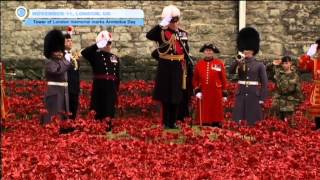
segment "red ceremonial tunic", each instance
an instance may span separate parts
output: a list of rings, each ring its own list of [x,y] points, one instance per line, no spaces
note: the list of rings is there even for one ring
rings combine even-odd
[[[299,69],[304,71],[311,72],[312,72],[313,76],[313,80],[314,84],[312,92],[310,97],[311,109],[310,107],[309,112],[312,116],[316,117],[315,116],[319,117],[320,115],[320,57],[319,57],[316,59],[314,59],[309,56],[305,54],[306,55],[302,55],[299,60]]]
[[[4,66],[1,61],[0,64],[0,77],[1,75],[0,82],[0,105],[1,103],[0,108],[0,118],[3,119],[1,118],[6,118],[7,114],[8,103],[7,98],[5,94],[5,70]]]
[[[199,88],[202,93],[201,105],[198,102],[197,118],[197,122],[199,122],[201,117],[202,123],[222,122],[224,118],[224,112],[222,98],[223,98],[222,93],[224,89],[225,91],[227,81],[224,63],[218,59],[213,59],[209,61],[204,61],[206,60],[201,59],[196,65],[194,72],[193,81],[193,85],[196,91]],[[201,112],[200,110],[201,107]]]
[[[179,42],[178,39],[175,43],[176,54],[178,55],[183,54],[184,54],[183,49],[183,48]],[[172,31],[168,30],[165,31],[165,36],[168,41],[174,33]]]

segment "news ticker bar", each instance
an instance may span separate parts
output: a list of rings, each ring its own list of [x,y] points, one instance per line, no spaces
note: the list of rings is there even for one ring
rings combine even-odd
[[[144,20],[142,19],[110,19],[112,18],[106,19],[36,19],[30,18],[32,19],[28,19],[24,20],[23,25],[30,26],[71,26],[69,25],[76,26],[95,26],[99,25],[106,26],[143,26],[144,24]]]

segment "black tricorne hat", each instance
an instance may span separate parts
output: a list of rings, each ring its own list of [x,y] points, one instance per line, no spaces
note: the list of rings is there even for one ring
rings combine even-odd
[[[60,51],[64,52],[65,48],[65,38],[62,32],[62,31],[54,29],[54,30],[49,31],[46,35],[44,41],[44,54],[47,59],[51,58],[52,53],[55,52]]]
[[[260,37],[258,32],[254,28],[250,27],[245,27],[240,30],[237,37],[237,47],[238,51],[242,52],[245,50],[252,50],[254,53],[255,56],[259,51],[260,45]]]
[[[220,53],[219,49],[214,45],[212,44],[205,44],[201,47],[200,52],[204,52],[205,49],[212,49],[214,53]]]

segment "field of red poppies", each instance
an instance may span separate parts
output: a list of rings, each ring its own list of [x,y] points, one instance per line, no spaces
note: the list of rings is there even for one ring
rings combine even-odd
[[[45,112],[42,100],[46,86],[44,81],[12,81],[7,83],[7,92],[10,108],[9,117],[1,122],[2,127],[1,136],[2,170],[2,179],[320,179],[320,132],[311,130],[314,125],[307,117],[306,111],[309,105],[307,100],[299,106],[290,122],[282,122],[270,114],[271,99],[265,103],[265,119],[253,127],[248,127],[244,124],[237,124],[231,121],[231,109],[235,100],[232,93],[225,106],[226,110],[226,122],[222,129],[207,127],[190,126],[191,118],[183,122],[179,122],[180,130],[164,130],[162,126],[159,113],[160,105],[152,100],[151,93],[153,86],[153,82],[137,81],[126,82],[121,84],[119,95],[117,117],[114,121],[114,127],[112,132],[105,133],[107,122],[96,122],[93,118],[94,114],[88,110],[90,99],[90,82],[81,82],[81,95],[79,117],[74,121],[61,121],[57,119],[44,127],[39,124],[39,116]],[[71,127],[76,128],[74,132],[66,134],[59,134],[60,127]],[[303,83],[303,92],[308,99],[312,85],[308,83]],[[232,92],[236,85],[231,83],[228,89]],[[273,89],[274,84],[270,83],[269,90]]]

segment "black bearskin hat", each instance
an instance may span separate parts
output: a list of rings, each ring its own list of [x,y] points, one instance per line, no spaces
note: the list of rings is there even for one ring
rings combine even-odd
[[[44,53],[45,57],[49,59],[50,58],[52,53],[57,51],[61,51],[64,52],[65,48],[65,38],[62,32],[62,31],[54,29],[47,33],[44,40]]]
[[[315,42],[318,46],[317,45],[317,49],[320,49],[320,38],[315,41]]]
[[[237,41],[237,45],[238,51],[242,52],[242,51],[246,50],[250,50],[254,51],[254,55],[255,55],[259,52],[260,44],[260,39],[259,34],[254,28],[250,27],[246,27],[242,29],[241,29],[239,33],[238,32]]]
[[[214,45],[212,44],[205,44],[201,47],[200,52],[204,52],[205,49],[213,49],[211,50],[215,53],[220,53],[219,49]]]

